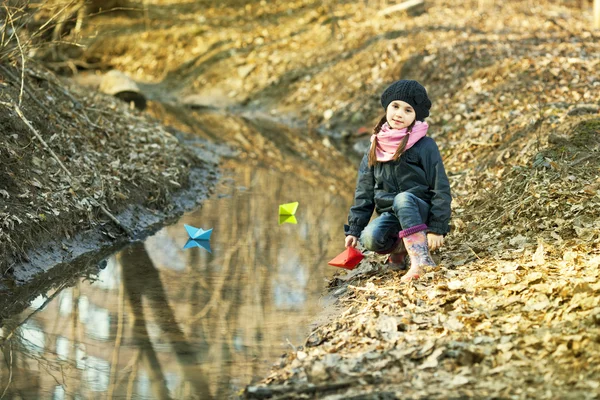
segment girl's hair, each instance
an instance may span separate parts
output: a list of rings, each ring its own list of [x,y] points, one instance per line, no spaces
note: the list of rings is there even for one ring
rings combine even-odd
[[[385,114],[375,127],[373,133],[375,136],[371,144],[370,149],[368,155],[368,166],[371,167],[377,164],[378,162],[376,158],[377,139],[377,135],[380,131],[382,127],[387,121]],[[393,157],[393,161],[396,161],[401,155],[404,151],[409,138],[409,136],[415,124],[416,120],[407,127],[407,133],[404,137],[399,144]]]

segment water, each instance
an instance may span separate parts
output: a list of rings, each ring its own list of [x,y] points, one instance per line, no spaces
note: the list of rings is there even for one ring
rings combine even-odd
[[[235,172],[225,178],[214,196],[199,209],[186,215],[176,224],[165,228],[144,242],[132,245],[111,257],[95,281],[83,280],[75,286],[42,295],[24,313],[6,321],[0,336],[11,339],[4,342],[0,371],[0,393],[7,388],[4,398],[43,399],[96,399],[117,398],[140,399],[199,399],[232,397],[254,379],[265,377],[274,361],[292,346],[302,345],[312,323],[323,308],[320,299],[327,279],[335,270],[326,263],[344,248],[342,230],[351,196],[340,196],[320,187],[313,187],[287,175],[264,169],[236,166]],[[210,253],[202,248],[182,249],[187,240],[184,223],[206,229],[213,228]],[[278,204],[298,201],[297,224],[278,224]],[[45,307],[30,315],[46,301]]]

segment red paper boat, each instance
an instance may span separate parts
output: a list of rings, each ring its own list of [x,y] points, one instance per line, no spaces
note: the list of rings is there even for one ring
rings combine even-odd
[[[348,248],[329,262],[327,263],[330,265],[347,269],[351,270],[355,268],[360,262],[364,257],[360,251],[353,247],[348,247]]]

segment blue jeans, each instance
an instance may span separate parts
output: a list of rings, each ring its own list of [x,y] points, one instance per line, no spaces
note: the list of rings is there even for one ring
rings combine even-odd
[[[402,192],[395,196],[392,208],[392,212],[385,212],[370,222],[361,234],[360,239],[364,247],[368,250],[383,253],[391,251],[398,238],[398,233],[402,230],[418,225],[427,223],[429,213],[430,205],[411,193],[407,192]]]

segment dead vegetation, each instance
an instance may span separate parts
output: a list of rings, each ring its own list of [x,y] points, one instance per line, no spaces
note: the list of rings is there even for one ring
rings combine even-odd
[[[0,26],[2,33],[0,40],[0,60],[6,61],[12,58],[21,58],[22,63],[27,58],[34,57],[51,65],[56,69],[66,68],[75,69],[77,63],[74,59],[78,54],[79,43],[84,25],[96,16],[106,14],[112,15],[119,14],[135,16],[143,13],[143,3],[127,0],[54,0],[46,1],[24,0],[7,0],[0,9]]]
[[[78,230],[98,229],[111,237],[129,233],[127,227],[115,228],[114,214],[128,204],[141,204],[150,208],[167,208],[170,194],[188,184],[189,168],[203,164],[180,146],[178,140],[170,134],[158,123],[132,110],[120,100],[96,93],[86,93],[81,88],[64,86],[54,75],[29,63],[22,71],[5,64],[0,66],[0,85],[2,85],[0,123],[3,134],[0,140],[0,237],[0,271],[5,278],[10,266],[25,257],[26,251],[50,239],[68,237]],[[23,85],[19,73],[26,77]]]

